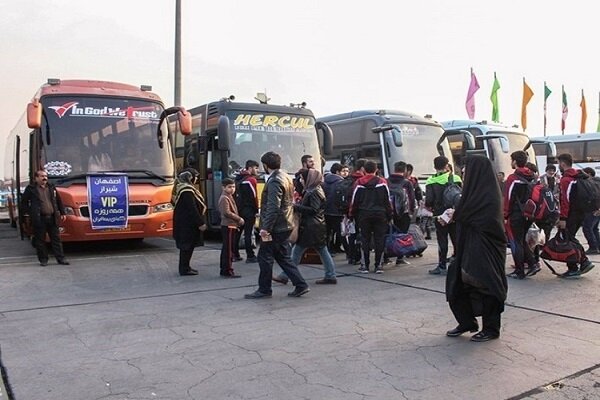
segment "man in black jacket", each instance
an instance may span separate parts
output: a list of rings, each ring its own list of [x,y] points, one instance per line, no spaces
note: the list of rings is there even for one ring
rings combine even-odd
[[[370,243],[373,238],[375,249],[375,253],[374,272],[378,274],[384,273],[381,266],[384,248],[384,242],[385,236],[388,230],[388,223],[392,218],[392,208],[389,200],[390,196],[386,179],[376,176],[377,168],[377,164],[372,161],[367,161],[364,166],[365,175],[355,182],[355,187],[351,202],[349,214],[349,218],[355,218],[358,223],[359,229],[362,236],[362,244],[364,263],[358,270],[362,273],[369,273],[370,255]]]
[[[260,268],[259,281],[259,288],[255,292],[245,295],[245,299],[255,299],[271,297],[272,293],[271,285],[273,264],[275,259],[295,287],[294,291],[287,294],[291,297],[299,297],[311,291],[297,267],[291,260],[289,252],[289,238],[293,225],[293,193],[294,189],[293,182],[285,171],[281,170],[281,158],[279,154],[272,152],[267,152],[261,158],[265,172],[269,175],[261,196],[260,233],[262,240],[258,254],[258,260]]]
[[[236,189],[235,196],[239,214],[243,218],[245,222],[242,230],[239,230],[234,245],[234,255],[239,261],[239,244],[242,233],[244,236],[244,245],[246,253],[246,263],[255,263],[258,261],[254,253],[252,245],[252,236],[254,233],[254,227],[258,210],[257,183],[256,177],[258,172],[259,164],[256,160],[247,160],[244,168],[236,178]]]
[[[34,231],[34,242],[36,249],[39,262],[42,267],[48,265],[48,252],[46,248],[45,239],[47,233],[50,238],[54,255],[59,264],[69,265],[69,263],[65,258],[59,232],[59,226],[61,221],[65,221],[66,217],[64,208],[61,199],[54,186],[48,182],[48,176],[46,170],[38,170],[35,174],[35,183],[28,185],[23,194],[21,203],[23,208],[22,211],[24,215],[29,215],[31,219]]]
[[[415,210],[415,190],[412,182],[405,177],[407,170],[407,164],[402,161],[394,163],[394,173],[389,176],[388,181],[388,185],[391,195],[391,201],[393,212],[393,222],[395,227],[402,233],[407,233],[409,229],[413,210]],[[402,256],[397,258],[396,264],[411,264]]]
[[[437,217],[443,214],[448,207],[444,202],[444,191],[449,184],[450,176],[452,176],[452,181],[457,184],[461,184],[460,178],[456,175],[452,175],[448,158],[443,156],[439,156],[434,159],[434,167],[437,173],[427,179],[426,184],[425,206],[433,213],[435,219],[436,235],[438,246],[438,265],[433,269],[428,272],[434,275],[445,274],[447,269],[448,241],[449,236],[455,250],[455,240],[456,229],[454,223],[442,224]]]
[[[341,172],[344,166],[339,163],[334,163],[331,167],[329,174],[325,175],[323,184],[323,188],[326,198],[325,218],[327,229],[327,244],[331,254],[340,253],[343,251],[341,247],[344,241],[341,235],[341,225],[343,218],[343,214],[337,207],[334,196],[336,188],[336,184],[344,179],[341,175]],[[344,244],[345,250],[348,246]]]

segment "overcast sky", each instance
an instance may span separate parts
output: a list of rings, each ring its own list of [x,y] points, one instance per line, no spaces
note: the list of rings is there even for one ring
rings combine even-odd
[[[523,76],[535,93],[528,107],[528,131],[533,137],[543,134],[543,81],[554,91],[548,100],[548,133],[560,133],[561,109],[560,84],[565,84],[569,108],[566,132],[579,133],[581,89],[585,91],[588,108],[587,131],[595,131],[598,121],[598,96],[600,81],[597,64],[598,19],[594,2],[580,0],[539,2],[508,0],[491,2],[483,0],[355,1],[304,0],[206,1],[182,0],[183,105],[189,108],[233,94],[241,101],[252,101],[257,92],[266,90],[274,105],[305,101],[317,116],[361,109],[396,109],[431,115],[439,121],[466,118],[465,101],[470,78],[469,69],[473,67],[482,88],[476,93],[476,119],[491,119],[490,96],[494,70],[500,82],[499,101],[501,123],[520,124]],[[0,0],[0,89],[1,146],[35,92],[49,77],[93,79],[152,85],[168,107],[173,102],[174,0],[28,0],[18,1]]]

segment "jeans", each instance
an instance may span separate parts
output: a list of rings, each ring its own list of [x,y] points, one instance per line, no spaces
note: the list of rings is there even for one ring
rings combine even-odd
[[[600,231],[599,233],[600,216],[594,216],[593,213],[586,213],[584,218],[583,225],[583,232],[586,239],[588,243],[590,249],[600,249]]]
[[[290,244],[288,239],[290,235],[291,231],[286,232],[272,233],[272,241],[262,241],[258,253],[258,260],[260,269],[259,278],[259,292],[267,294],[272,294],[272,283],[273,263],[276,261],[291,281],[296,288],[303,289],[308,287],[308,286],[297,267],[292,261],[290,257]]]
[[[335,264],[328,250],[327,246],[323,246],[315,249],[319,254],[324,266],[325,274],[325,278],[336,278]],[[295,265],[299,264],[303,255],[307,248],[298,244],[295,244],[292,250],[292,260]]]

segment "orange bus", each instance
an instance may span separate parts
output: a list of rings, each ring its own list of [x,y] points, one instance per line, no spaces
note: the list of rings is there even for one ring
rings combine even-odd
[[[191,133],[191,115],[181,107],[165,108],[160,98],[147,86],[138,87],[126,84],[102,81],[49,79],[37,92],[26,111],[8,137],[6,148],[5,167],[6,180],[9,184],[9,217],[13,226],[18,226],[23,234],[24,215],[19,214],[21,195],[24,189],[33,179],[36,169],[46,169],[50,182],[56,186],[66,209],[67,218],[60,228],[62,241],[86,241],[110,239],[142,239],[147,237],[168,236],[172,235],[172,213],[171,196],[175,180],[174,141],[167,119],[176,120],[182,134]],[[107,229],[92,229],[87,184],[87,176],[110,175],[127,175],[128,206],[126,227]]]

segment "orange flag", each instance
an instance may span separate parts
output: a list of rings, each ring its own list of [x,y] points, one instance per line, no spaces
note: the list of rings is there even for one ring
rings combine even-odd
[[[586,103],[583,90],[582,91],[582,98],[580,104],[581,110],[582,108],[581,115],[581,122],[580,133],[585,133],[586,129],[587,111]]]
[[[523,130],[527,130],[527,116],[526,109],[527,105],[533,96],[534,94],[531,88],[526,84],[525,79],[523,79],[523,97],[522,104],[521,123]]]

